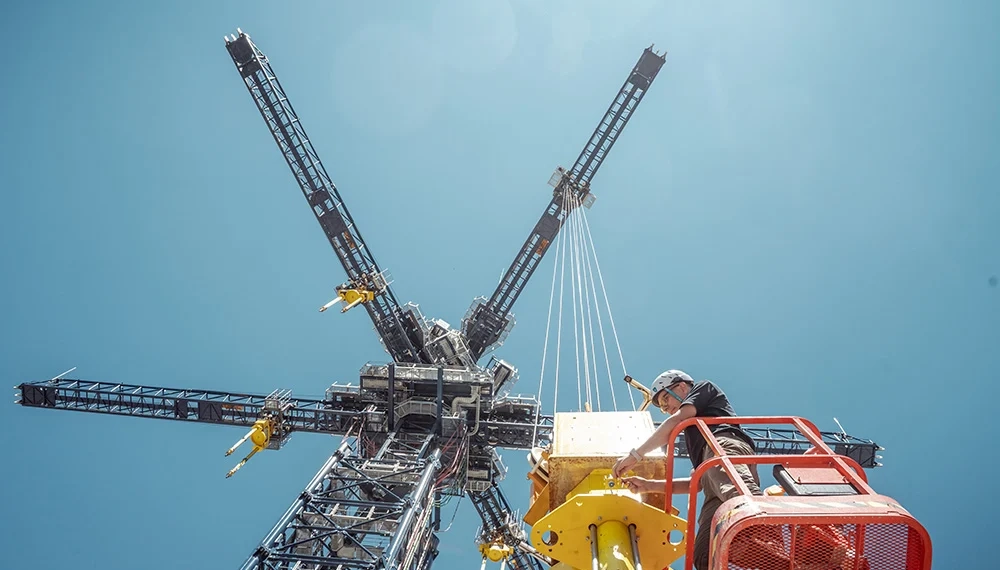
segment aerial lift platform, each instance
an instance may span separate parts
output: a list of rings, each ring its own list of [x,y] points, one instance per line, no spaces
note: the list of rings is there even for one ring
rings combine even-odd
[[[702,463],[691,475],[687,521],[696,521],[701,476],[711,467],[722,466],[741,493],[721,505],[712,522],[710,538],[710,570],[929,570],[931,566],[931,541],[925,528],[896,501],[871,489],[861,466],[852,458],[836,454],[824,443],[816,426],[805,418],[785,417],[691,418],[675,427],[665,451],[647,455],[633,469],[633,474],[653,479],[673,480],[678,436],[686,427],[696,425],[717,456]],[[609,570],[661,570],[683,557],[685,570],[693,569],[694,531],[672,506],[670,493],[637,495],[611,476],[611,465],[652,433],[654,425],[645,405],[636,412],[556,413],[552,446],[529,453],[531,490],[530,507],[524,519],[530,526],[533,547],[555,560],[554,569]],[[725,454],[708,426],[721,423],[759,426],[791,425],[814,446],[803,455],[769,455],[737,456]],[[754,496],[735,471],[736,464],[771,465],[778,484]]]

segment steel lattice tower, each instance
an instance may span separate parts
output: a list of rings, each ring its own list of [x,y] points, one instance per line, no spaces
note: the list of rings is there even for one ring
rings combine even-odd
[[[482,540],[499,539],[516,549],[509,562],[517,570],[540,570],[552,562],[528,545],[521,520],[498,486],[506,472],[498,452],[500,448],[525,450],[551,442],[553,417],[539,414],[538,399],[507,394],[517,374],[515,367],[494,357],[482,365],[480,359],[501,344],[513,323],[511,309],[573,208],[592,204],[591,182],[666,60],[650,48],[644,50],[571,168],[557,170],[550,182],[554,189],[551,201],[489,298],[475,299],[459,330],[423,317],[414,304],[400,305],[321,161],[266,57],[243,31],[226,39],[226,48],[253,101],[349,279],[338,289],[366,310],[392,362],[362,366],[357,385],[333,384],[321,400],[297,398],[278,390],[268,396],[98,382],[65,378],[20,384],[19,403],[24,406],[259,428],[261,448],[279,449],[295,431],[342,435],[343,440],[250,556],[242,568],[305,569],[427,569],[437,554],[440,514],[436,504],[441,494],[468,495],[482,521]],[[802,453],[811,445],[792,430],[749,430],[762,453]],[[876,443],[837,433],[823,433],[824,439],[839,453],[853,457],[864,467],[876,466]]]

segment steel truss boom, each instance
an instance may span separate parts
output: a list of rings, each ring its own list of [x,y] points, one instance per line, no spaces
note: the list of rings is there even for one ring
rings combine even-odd
[[[251,426],[264,409],[267,396],[85,381],[76,379],[59,379],[19,384],[19,404],[30,407],[241,426]],[[356,387],[334,385],[324,400],[289,398],[292,405],[283,418],[289,432],[299,431],[346,436],[352,421],[374,417],[370,402],[360,396]],[[513,449],[526,449],[551,441],[552,416],[540,416],[536,429],[531,408],[525,405],[507,407],[501,402],[485,415],[480,424],[479,435],[486,446]],[[794,429],[774,429],[745,427],[745,431],[754,439],[760,454],[792,454],[805,452],[812,445]],[[822,432],[823,440],[838,453],[851,457],[867,468],[878,466],[878,452],[882,449],[873,441],[854,437],[842,432]],[[682,433],[676,449],[679,456],[686,456],[687,452]]]
[[[396,362],[424,362],[420,349],[420,325],[412,312],[404,310],[393,295],[385,274],[375,261],[336,187],[329,176],[266,57],[244,32],[226,42],[226,47],[258,109],[325,234],[347,274],[349,287],[374,292],[375,297],[364,305],[388,353]]]
[[[366,458],[358,454],[357,439],[345,438],[275,525],[243,566],[242,570],[263,569],[275,570],[335,568],[350,569],[425,570],[437,555],[437,539],[432,516],[435,493],[434,480],[441,466],[441,451],[433,447],[431,435],[408,444],[405,437],[392,433],[374,457]]]
[[[24,406],[59,409],[97,413],[243,426],[251,426],[262,415],[267,397],[259,395],[180,389],[67,379],[20,384],[20,403]],[[293,431],[333,434],[345,434],[349,425],[362,414],[363,406],[342,402],[295,398],[291,410],[285,413],[283,422]]]
[[[506,544],[515,547],[509,563],[514,568],[518,570],[544,570],[549,564],[543,564],[540,555],[531,547],[521,521],[511,508],[499,485],[494,484],[482,491],[468,494],[483,523],[481,540],[487,543],[494,539],[499,538]]]
[[[590,191],[590,183],[646,93],[665,61],[665,55],[658,55],[650,47],[644,51],[570,170],[558,171],[559,179],[553,182],[555,188],[552,199],[489,299],[474,305],[462,328],[467,338],[471,355],[477,360],[500,338],[510,323],[509,312],[559,231],[566,216],[576,207],[585,202]]]
[[[332,385],[323,399],[294,398],[288,390],[259,395],[97,382],[64,378],[20,384],[18,401],[22,406],[248,427],[254,426],[227,454],[251,437],[255,448],[230,474],[260,449],[279,449],[295,431],[342,435],[340,444],[245,562],[242,569],[295,570],[428,570],[437,555],[441,495],[468,495],[483,523],[480,541],[500,540],[516,549],[507,561],[513,570],[542,570],[553,563],[530,546],[520,517],[510,506],[499,484],[506,473],[497,448],[527,449],[552,443],[553,417],[540,414],[536,398],[506,395],[517,370],[499,359],[481,368],[477,361],[502,338],[512,322],[511,309],[572,209],[591,204],[590,183],[666,60],[648,48],[643,53],[572,167],[553,177],[554,196],[490,298],[475,301],[458,332],[442,321],[425,321],[414,306],[401,307],[309,139],[265,55],[242,31],[225,41],[228,53],[349,279],[338,291],[349,306],[363,303],[393,364],[363,366],[358,385]],[[804,453],[812,444],[793,429],[747,429],[762,454]],[[877,467],[876,443],[828,431],[821,436],[837,452],[855,458],[863,467]],[[687,455],[683,437],[674,448],[679,456]]]

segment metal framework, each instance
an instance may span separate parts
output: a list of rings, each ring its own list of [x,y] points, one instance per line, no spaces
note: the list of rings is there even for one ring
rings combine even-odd
[[[727,501],[721,506],[738,515],[716,518],[712,530],[712,568],[717,570],[732,567],[770,569],[799,568],[884,568],[931,569],[930,541],[926,530],[892,499],[875,493],[860,465],[830,447],[812,422],[797,416],[771,416],[767,417],[693,417],[678,423],[668,435],[666,448],[669,456],[681,431],[691,426],[699,431],[713,455],[698,465],[691,474],[688,501],[688,521],[695,521],[702,478],[708,469],[719,467],[724,471],[736,490],[747,502],[733,504]],[[782,455],[769,458],[748,455],[728,455],[709,427],[723,423],[744,428],[755,425],[786,425],[810,446],[810,454]],[[736,470],[736,465],[770,464],[777,461],[776,469],[795,468],[799,476],[785,479],[775,476],[783,487],[808,481],[814,487],[833,486],[841,489],[814,491],[820,501],[803,504],[793,498],[785,503],[781,497],[754,495]],[[826,539],[843,546],[838,555],[805,537],[824,528],[829,530]],[[685,553],[685,570],[692,570],[696,563],[695,540],[688,540]],[[667,461],[665,479],[671,481],[675,472],[674,461]],[[887,536],[886,529],[896,526],[894,536]],[[754,528],[747,525],[747,520],[754,520]],[[672,499],[667,496],[666,508]]]
[[[483,372],[472,372],[455,367],[389,364],[368,364],[361,368],[359,385],[331,384],[322,400],[299,398],[283,393],[284,413],[275,419],[275,450],[297,431],[344,436],[342,442],[245,563],[243,569],[335,568],[362,569],[400,568],[426,570],[435,557],[440,518],[434,505],[439,494],[467,494],[483,522],[481,538],[485,543],[499,538],[515,548],[508,564],[519,570],[542,570],[548,562],[529,545],[522,522],[498,486],[506,471],[497,452],[499,448],[526,450],[551,443],[553,417],[538,414],[538,401],[530,397],[494,396],[496,380]],[[267,412],[275,395],[258,395],[61,379],[19,384],[18,403],[28,407],[249,427]],[[804,454],[813,444],[794,429],[746,427],[762,455]],[[865,467],[876,467],[878,444],[837,432],[822,432],[825,444]],[[677,457],[688,455],[682,433],[673,451]],[[467,408],[473,392],[480,398],[475,408]],[[434,486],[421,484],[434,477]],[[394,543],[391,537],[408,537]]]
[[[517,515],[517,511],[512,509],[497,484],[493,484],[489,489],[469,495],[475,509],[484,522],[480,540],[487,543],[499,538],[503,543],[514,547],[511,557],[510,564],[515,568],[528,568],[543,569],[552,563],[530,545],[522,522]]]
[[[395,362],[420,362],[425,361],[417,347],[421,345],[420,324],[413,313],[404,311],[393,294],[383,272],[369,250],[337,189],[319,158],[266,57],[251,41],[248,35],[241,32],[234,40],[225,42],[227,49],[255,103],[313,212],[348,276],[350,286],[375,292],[374,299],[364,305],[386,349]]]
[[[554,187],[552,199],[489,299],[475,301],[462,325],[473,359],[477,360],[498,342],[510,325],[510,310],[561,228],[566,217],[575,207],[592,203],[593,197],[590,193],[590,183],[655,78],[665,61],[665,56],[656,54],[651,47],[644,51],[570,170],[558,169],[550,182]]]
[[[261,395],[179,389],[60,378],[18,385],[18,402],[22,406],[249,427],[265,422],[261,447],[278,450],[295,431],[342,435],[341,443],[244,564],[243,569],[428,569],[436,556],[440,519],[436,499],[442,495],[468,495],[482,520],[481,541],[501,540],[516,549],[507,562],[516,570],[540,570],[552,562],[530,547],[521,521],[498,486],[506,473],[498,449],[526,449],[551,443],[553,418],[540,414],[536,398],[506,395],[517,374],[515,367],[495,357],[482,367],[478,360],[497,345],[513,324],[511,308],[573,208],[591,205],[590,183],[666,60],[647,47],[570,170],[557,169],[552,200],[490,298],[476,300],[457,331],[442,321],[425,320],[414,305],[399,304],[311,143],[265,55],[241,32],[225,41],[227,51],[349,279],[341,288],[350,288],[367,311],[393,363],[362,366],[358,385],[333,384],[322,400],[295,398],[287,391]],[[749,429],[762,453],[803,454],[811,444],[787,429]],[[876,443],[833,432],[823,434],[824,441],[868,468],[876,465]],[[686,454],[682,441],[675,452]]]
[[[46,381],[22,383],[18,387],[18,402],[22,406],[250,427],[263,411],[267,396],[85,381],[77,379],[59,379]],[[368,366],[362,369],[362,386],[335,384],[328,388],[324,400],[291,398],[292,408],[281,425],[282,433],[290,434],[296,431],[348,436],[352,425],[362,420],[365,431],[372,433],[388,433],[389,427],[385,404],[388,387],[384,380],[381,387],[372,385],[378,380],[377,370],[388,370],[391,365]],[[541,415],[535,424],[538,402],[532,398],[503,397],[482,404],[478,432],[471,447],[525,450],[551,443],[553,416]],[[813,445],[797,429],[745,426],[744,430],[753,438],[761,455],[802,454]],[[824,443],[837,453],[852,458],[865,468],[877,467],[880,447],[876,442],[837,432],[820,432]],[[413,399],[409,394],[430,389],[411,381],[401,380],[397,376],[395,396],[411,403],[407,406],[395,406],[397,413],[409,413],[416,401],[431,405],[428,413],[436,413],[437,401]],[[441,428],[447,435],[464,428],[474,420],[450,413],[451,405],[444,404]],[[444,403],[452,394],[469,391],[464,382],[450,381],[445,390]],[[687,450],[682,432],[674,446],[676,457],[687,457]],[[411,367],[411,370],[436,373],[445,368]],[[495,526],[503,525],[502,516],[490,519]]]
[[[372,458],[360,457],[352,439],[346,437],[244,564],[243,569],[326,568],[376,568],[418,570],[428,568],[437,555],[435,530],[436,510],[425,507],[431,504],[435,493],[435,478],[442,466],[439,448],[431,451],[432,436],[425,437],[419,446],[409,445],[395,434],[391,434]]]
[[[555,196],[488,305],[472,310],[457,332],[442,321],[425,321],[415,306],[401,307],[394,297],[383,272],[376,263],[312,145],[266,57],[241,30],[237,35],[226,39],[227,49],[258,109],[307,200],[348,275],[347,287],[361,291],[357,297],[364,301],[366,291],[372,297],[364,304],[386,349],[394,361],[383,376],[388,378],[384,401],[374,403],[373,415],[384,413],[385,430],[395,430],[405,416],[435,416],[433,430],[442,437],[452,429],[459,412],[452,410],[452,416],[442,415],[443,400],[450,396],[450,406],[475,414],[475,421],[468,429],[466,489],[483,519],[483,536],[503,535],[510,542],[522,542],[520,523],[512,524],[509,508],[497,484],[505,472],[495,449],[497,445],[521,447],[551,433],[551,420],[546,418],[538,428],[537,403],[505,401],[503,411],[493,409],[494,395],[515,370],[507,364],[491,362],[485,369],[494,378],[481,384],[484,388],[467,394],[445,394],[447,390],[466,381],[479,382],[473,377],[485,370],[477,365],[487,346],[494,346],[512,324],[509,311],[567,214],[580,201],[587,199],[591,180],[663,64],[664,58],[646,49],[570,171],[557,182]],[[426,394],[400,402],[392,377],[396,367],[405,363],[455,365],[467,370],[469,378],[454,382],[438,378],[436,399],[432,402]],[[512,562],[517,569],[532,566],[535,562],[519,553]],[[379,379],[367,377],[369,385],[379,385]],[[349,415],[337,415],[338,422],[349,421]],[[365,390],[366,374],[363,369],[361,391]],[[426,428],[426,421],[417,421],[416,428]],[[291,432],[291,425],[278,428]]]

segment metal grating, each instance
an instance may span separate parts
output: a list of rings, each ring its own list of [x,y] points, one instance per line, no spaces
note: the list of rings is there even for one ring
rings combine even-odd
[[[925,546],[919,534],[909,524],[818,524],[752,525],[743,529],[732,539],[724,560],[716,560],[712,568],[718,570],[917,570],[925,568]]]

